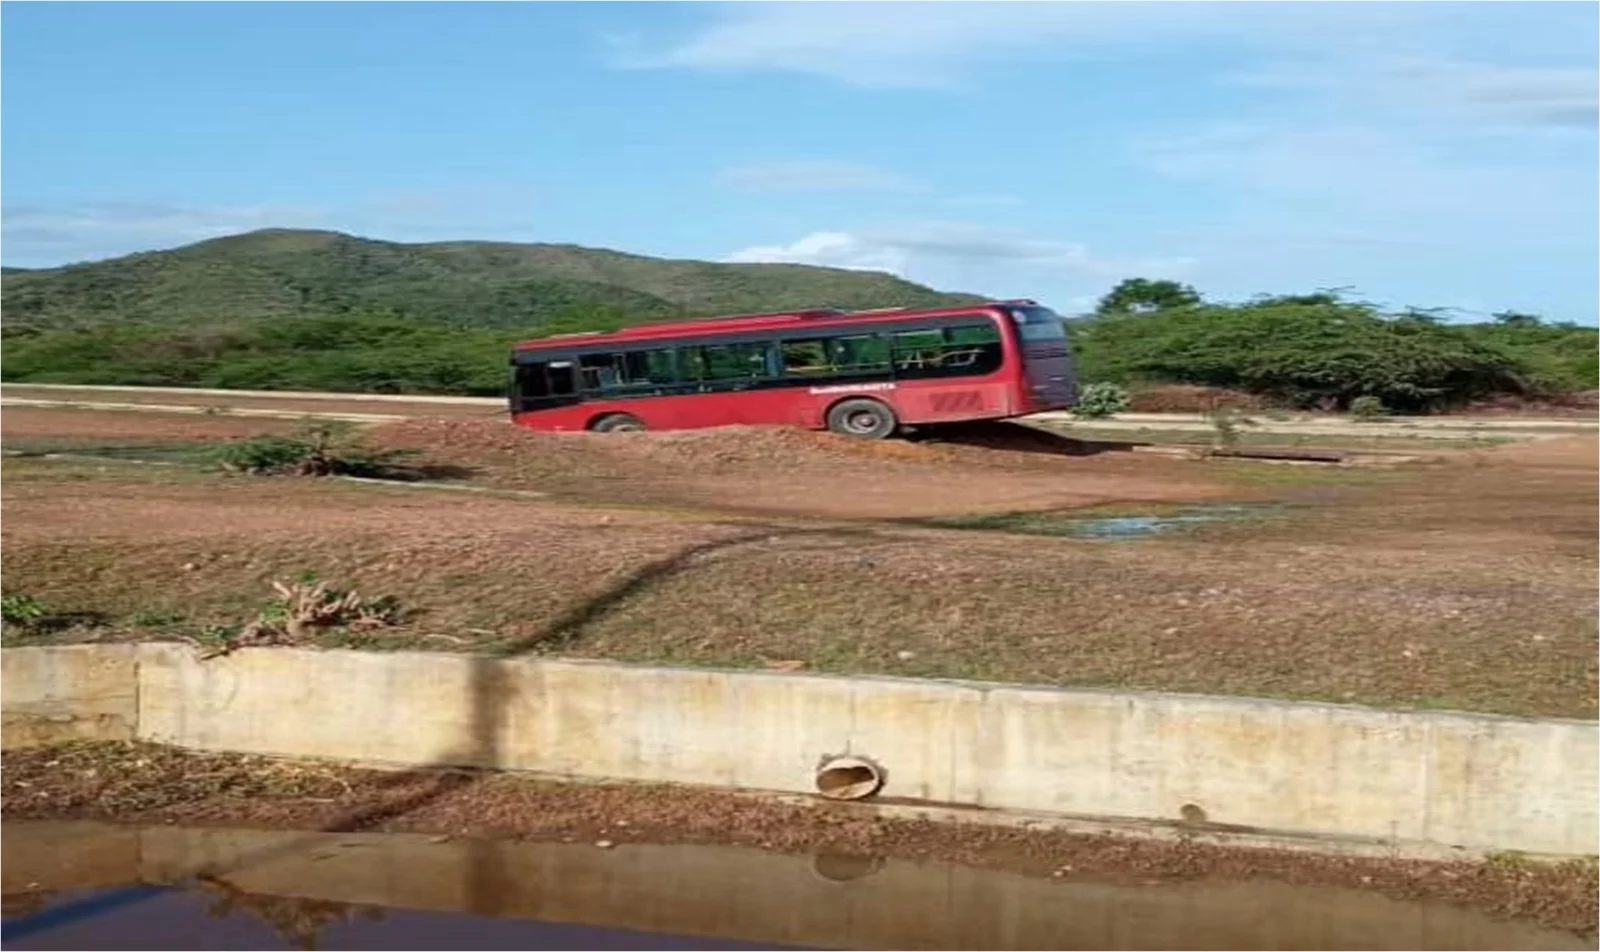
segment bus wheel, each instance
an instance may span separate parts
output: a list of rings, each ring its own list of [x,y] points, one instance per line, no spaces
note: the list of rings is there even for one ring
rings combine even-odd
[[[872,399],[847,399],[833,406],[827,414],[828,429],[838,434],[869,439],[881,439],[891,435],[898,429],[898,421],[894,413],[887,405]]]
[[[644,423],[630,414],[620,413],[603,416],[590,425],[590,430],[597,432],[614,432],[641,431],[645,429]]]

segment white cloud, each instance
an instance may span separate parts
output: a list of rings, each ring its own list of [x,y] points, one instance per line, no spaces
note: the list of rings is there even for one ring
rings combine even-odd
[[[614,65],[627,69],[678,68],[711,72],[774,71],[808,73],[862,86],[896,88],[934,88],[953,84],[975,63],[1004,58],[1070,55],[1110,47],[1152,48],[1175,42],[1187,44],[1238,43],[1311,52],[1335,45],[1357,49],[1393,36],[1418,34],[1450,14],[1421,9],[1419,4],[1280,3],[1124,2],[891,2],[806,3],[764,2],[707,6],[716,12],[708,25],[675,42],[646,41],[636,37],[610,36]]]
[[[1366,110],[1402,111],[1470,125],[1524,129],[1528,127],[1594,129],[1600,109],[1600,77],[1593,68],[1500,65],[1456,59],[1407,57],[1286,63],[1240,73],[1233,77],[1242,84],[1269,88],[1317,91],[1353,107]]]
[[[734,262],[782,262],[887,272],[948,287],[979,286],[1002,280],[1024,280],[1047,273],[1053,275],[1052,282],[1065,278],[1103,282],[1137,274],[1152,277],[1182,276],[1195,262],[1181,258],[1119,258],[1093,254],[1084,243],[1036,238],[971,224],[924,221],[857,231],[816,231],[787,244],[752,246],[733,252],[723,259]]]
[[[903,272],[909,259],[906,250],[894,245],[844,232],[821,231],[808,234],[788,244],[751,246],[731,253],[722,260],[735,263],[793,263],[858,270],[885,271],[897,274]]]
[[[893,172],[866,165],[834,161],[790,161],[738,167],[724,170],[719,174],[719,180],[728,185],[753,191],[904,190],[914,187],[910,180]]]

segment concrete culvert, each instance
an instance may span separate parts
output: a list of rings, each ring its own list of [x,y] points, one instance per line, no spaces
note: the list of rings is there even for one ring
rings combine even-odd
[[[883,784],[883,773],[878,766],[865,759],[856,757],[835,757],[825,760],[818,769],[815,780],[817,790],[824,797],[842,800],[860,800],[875,794]]]

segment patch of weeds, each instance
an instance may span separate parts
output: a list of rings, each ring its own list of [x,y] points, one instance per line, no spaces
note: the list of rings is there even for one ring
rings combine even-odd
[[[133,613],[129,618],[129,623],[138,628],[155,629],[165,629],[181,623],[184,617],[181,613],[169,610],[141,610]]]
[[[201,640],[218,646],[222,646],[230,643],[236,638],[243,626],[233,625],[219,625],[214,624],[201,627],[198,632]]]
[[[390,596],[366,597],[353,590],[332,588],[317,579],[317,573],[308,570],[300,572],[294,580],[272,582],[274,596],[262,604],[255,618],[240,628],[217,632],[215,654],[229,652],[239,647],[273,645],[316,645],[322,647],[362,647],[371,642],[373,633],[397,626],[405,620],[406,614],[398,600]]]
[[[1349,406],[1349,411],[1352,418],[1362,422],[1372,422],[1386,417],[1389,413],[1388,409],[1380,398],[1370,395],[1365,395],[1353,399]]]
[[[1212,446],[1213,452],[1233,452],[1237,450],[1242,438],[1242,427],[1258,425],[1253,419],[1243,416],[1231,407],[1218,406],[1206,415],[1213,429]]]
[[[0,619],[9,624],[28,626],[42,619],[46,613],[42,604],[33,596],[19,593],[0,595]]]
[[[1071,414],[1081,419],[1106,419],[1128,410],[1131,405],[1131,398],[1127,389],[1117,384],[1108,382],[1096,382],[1084,387],[1070,410]]]
[[[351,424],[341,421],[314,420],[302,423],[293,436],[263,436],[229,442],[214,450],[213,459],[226,472],[275,475],[318,476],[341,475],[400,479],[420,477],[419,471],[399,464],[401,460],[416,455],[416,451],[408,449],[375,449],[365,443]]]

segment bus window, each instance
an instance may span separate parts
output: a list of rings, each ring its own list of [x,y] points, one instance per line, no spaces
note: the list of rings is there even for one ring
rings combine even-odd
[[[553,361],[547,365],[547,373],[549,388],[549,395],[555,397],[564,397],[573,395],[578,392],[576,369],[572,361]]]
[[[600,391],[617,389],[623,380],[620,367],[622,360],[621,355],[609,354],[586,354],[579,359],[584,390]]]
[[[999,329],[990,321],[979,324],[947,328],[945,332],[947,341],[942,366],[947,369],[976,374],[989,373],[999,368],[1003,355]]]
[[[517,405],[525,409],[560,406],[578,402],[574,365],[569,361],[545,363],[539,362],[519,364],[516,369]]]
[[[763,344],[729,344],[686,348],[684,352],[685,358],[685,378],[706,381],[739,380],[770,376],[767,360],[767,346]]]
[[[807,340],[785,341],[780,344],[784,373],[790,375],[819,375],[833,373],[836,369],[830,357],[827,338]]]
[[[674,383],[677,377],[673,350],[668,349],[641,351],[623,355],[625,366],[625,379],[629,386],[648,385],[664,385]]]
[[[879,334],[833,338],[834,362],[841,372],[863,372],[888,370],[890,363],[889,344],[887,339]]]
[[[908,331],[895,334],[892,344],[896,376],[905,378],[976,375],[989,374],[999,369],[1003,361],[1003,353],[999,331],[992,321],[982,320],[966,325],[921,331]]]
[[[895,369],[901,371],[920,370],[936,366],[942,357],[944,340],[942,331],[937,329],[922,331],[906,331],[893,334],[892,347]]]
[[[550,392],[546,372],[546,366],[542,363],[518,365],[516,372],[517,392],[523,400],[534,400],[548,396]]]

